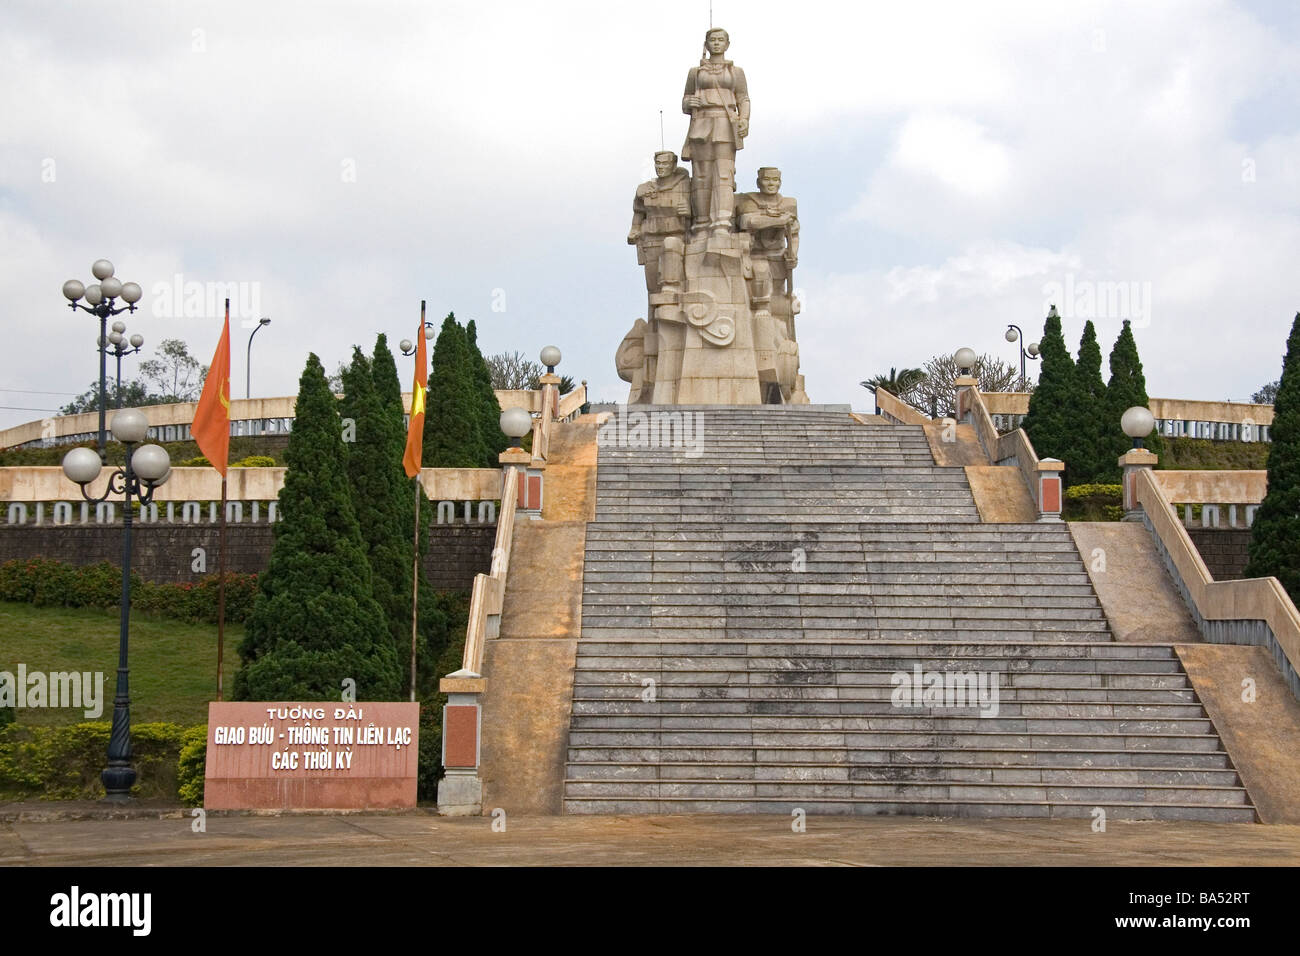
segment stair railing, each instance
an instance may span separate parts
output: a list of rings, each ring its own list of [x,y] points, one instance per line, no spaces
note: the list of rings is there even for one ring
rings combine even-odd
[[[1204,639],[1213,643],[1258,645],[1268,648],[1293,693],[1300,697],[1300,613],[1276,576],[1215,582],[1173,506],[1166,498],[1152,469],[1144,468],[1134,472],[1136,495],[1144,523],[1153,534],[1158,548]]]
[[[974,426],[980,444],[991,463],[1001,466],[1017,466],[1029,491],[1040,521],[1060,520],[1063,501],[1061,475],[1065,463],[1057,459],[1039,459],[1026,433],[1021,427],[1003,435],[999,434],[989,413],[982,394],[976,385],[958,389],[958,419]]]
[[[917,425],[923,425],[929,423],[930,419],[914,408],[884,389],[877,387],[875,391],[875,401],[878,414],[894,424]]]
[[[510,468],[505,471],[501,503],[489,574],[479,573],[475,575],[471,597],[464,650],[462,660],[462,670],[481,677],[485,640],[499,634],[500,618],[512,544],[514,522],[518,497],[519,469]]]

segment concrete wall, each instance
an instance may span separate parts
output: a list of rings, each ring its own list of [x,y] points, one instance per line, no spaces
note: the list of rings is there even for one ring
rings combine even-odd
[[[65,477],[60,466],[0,466],[0,502],[44,502],[67,501],[79,505],[84,499],[78,486]],[[496,468],[422,468],[420,474],[421,483],[432,502],[499,499],[503,477],[501,470]],[[155,491],[154,501],[219,501],[221,496],[221,477],[212,467],[174,467],[168,481]],[[281,467],[228,468],[227,495],[229,501],[266,502],[277,500],[287,468]],[[105,492],[112,469],[106,468],[86,487],[96,498]],[[109,496],[109,500],[121,501],[121,494]]]
[[[1214,579],[1220,581],[1244,578],[1244,571],[1248,558],[1248,550],[1251,533],[1249,529],[1188,529],[1188,533]]]
[[[14,525],[0,527],[0,561],[42,556],[78,565],[91,564],[106,560],[121,565],[121,525],[72,525],[61,527]],[[133,530],[133,569],[147,580],[158,582],[197,581],[203,574],[192,570],[194,548],[205,549],[207,573],[217,571],[218,528],[208,525],[134,525]],[[495,525],[446,524],[432,526],[425,567],[431,586],[441,590],[470,590],[475,573],[490,571]],[[273,541],[272,525],[229,525],[227,531],[227,569],[241,573],[265,572]]]
[[[98,411],[71,416],[55,416],[0,430],[0,449],[29,444],[54,444],[98,436]],[[286,434],[291,430],[295,412],[296,396],[253,399],[233,399],[230,406],[231,436]],[[190,427],[198,403],[192,402],[143,407],[151,427],[149,441],[182,441],[191,439]],[[535,414],[541,410],[541,390],[494,390],[502,410],[520,406]],[[560,418],[566,418],[587,401],[585,383],[561,399]],[[409,415],[411,394],[403,393],[404,411]],[[114,410],[109,409],[105,427],[110,427]]]

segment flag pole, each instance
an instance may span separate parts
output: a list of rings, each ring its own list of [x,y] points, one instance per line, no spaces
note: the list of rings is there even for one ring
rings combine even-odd
[[[223,701],[223,673],[226,576],[227,479],[227,475],[223,470],[221,485],[221,499],[219,523],[219,551],[218,620],[217,677],[217,701]],[[230,304],[230,298],[225,298],[225,317],[228,328]],[[230,426],[227,422],[227,435]],[[222,463],[228,466],[228,454],[227,462]]]
[[[413,477],[414,505],[412,592],[411,658],[410,671],[410,702],[416,702],[417,662],[417,639],[419,560],[419,523],[421,488],[419,470]],[[425,315],[426,301],[422,300],[417,344],[422,343],[425,330]],[[417,379],[421,376],[427,376],[427,369],[417,369]],[[413,390],[413,402],[416,395]]]
[[[421,489],[418,474],[414,481],[415,505],[414,513],[415,515],[413,543],[413,585],[411,647],[411,682],[410,699],[414,703],[416,699],[417,647],[417,623],[418,601],[419,563],[419,522]]]
[[[223,474],[221,482],[221,498],[219,532],[219,575],[218,600],[217,693],[217,701],[223,701],[223,669],[226,580],[226,542],[227,478]]]

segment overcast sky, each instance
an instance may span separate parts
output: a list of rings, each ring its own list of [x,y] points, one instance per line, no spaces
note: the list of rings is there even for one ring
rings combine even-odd
[[[95,319],[67,309],[59,288],[104,256],[146,290],[141,310],[123,318],[152,344],[179,337],[206,363],[220,333],[219,305],[189,300],[182,284],[236,283],[236,319],[273,318],[253,348],[253,395],[292,395],[309,350],[331,368],[382,330],[395,340],[413,334],[422,297],[435,317],[476,318],[483,351],[563,349],[560,371],[589,382],[592,399],[625,399],[612,359],[623,334],[645,310],[644,280],[626,239],[635,185],[650,176],[663,111],[666,146],[679,151],[687,124],[679,99],[708,24],[708,0],[649,3],[573,2],[62,2],[4,0],[0,21],[0,305],[9,342],[0,359],[0,427],[40,417],[96,378]],[[751,133],[737,159],[739,188],[751,189],[757,167],[778,164],[801,215],[799,343],[811,400],[872,406],[860,380],[964,345],[1019,360],[1002,333],[1014,321],[1037,340],[1048,301],[1057,302],[1072,351],[1089,316],[1107,354],[1124,317],[1133,317],[1151,395],[1238,401],[1279,374],[1283,347],[1300,295],[1300,4],[1251,2],[800,3],[714,0],[714,22],[731,32],[730,58],[746,71],[752,102]],[[234,395],[243,397],[248,328],[232,321]]]

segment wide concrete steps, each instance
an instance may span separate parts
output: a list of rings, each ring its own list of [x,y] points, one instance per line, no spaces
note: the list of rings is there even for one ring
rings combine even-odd
[[[825,644],[783,642],[583,641],[579,644],[564,799],[568,812],[751,812],[898,813],[992,816],[1088,816],[1096,806],[1121,819],[1254,820],[1254,810],[1171,645],[860,642]],[[984,699],[898,701],[899,687],[921,689],[926,674],[972,689],[966,678],[984,674]]]
[[[584,565],[584,636],[595,639],[822,639],[826,638],[1110,641],[1109,628],[1073,541],[1062,525],[979,525],[967,532],[928,516],[922,523],[843,521],[823,525],[803,519],[718,522],[716,512],[700,512],[705,521],[698,527],[683,515],[649,525],[627,520],[626,514],[589,524]]]
[[[563,803],[571,813],[805,813],[1041,817],[1254,821],[1256,810],[1171,645],[1116,644],[1073,538],[1062,523],[982,524],[962,468],[937,467],[921,427],[861,425],[837,408],[702,408],[681,411],[690,441],[637,443],[630,433],[599,448],[595,519],[586,527],[581,638],[575,663]]]

